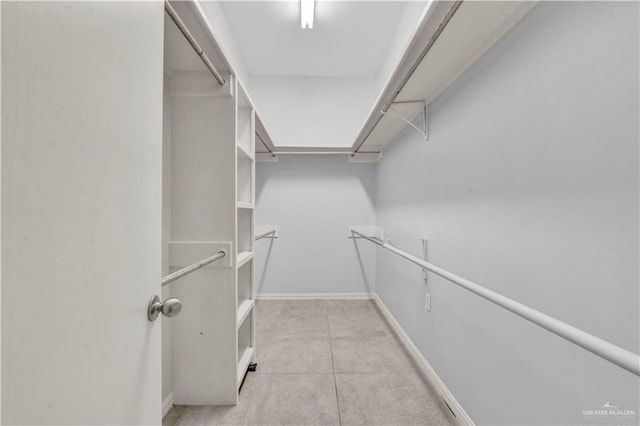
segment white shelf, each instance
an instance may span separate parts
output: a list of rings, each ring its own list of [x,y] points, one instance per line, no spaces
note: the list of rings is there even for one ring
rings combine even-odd
[[[249,203],[253,203],[254,181],[254,161],[250,159],[244,158],[239,156],[237,163],[237,200],[242,202]]]
[[[240,158],[244,158],[248,160],[254,160],[254,155],[253,157],[252,153],[248,152],[245,147],[241,146],[242,145],[237,145],[238,155]]]
[[[250,209],[236,209],[237,215],[237,235],[236,247],[237,253],[248,252],[252,252],[254,240],[253,221],[254,211]]]
[[[238,308],[237,315],[237,328],[241,328],[240,327],[248,316],[251,311],[255,305],[255,301],[250,299],[244,299],[240,304]]]
[[[450,12],[451,5],[446,2],[433,2],[429,13],[424,14],[426,21],[420,23],[420,27],[415,33],[392,75],[392,79],[386,85],[352,145],[352,150],[360,150],[364,153],[381,152],[407,124],[392,113],[386,114],[380,120],[380,110],[387,110],[389,98],[394,100],[396,109],[400,109],[403,103],[423,102],[427,105],[445,90],[512,27],[535,6],[536,2],[521,0],[514,1],[482,2],[463,2],[449,21],[434,45],[415,67],[415,57],[426,47],[425,43],[433,37],[435,31]],[[422,108],[407,112],[406,119],[411,120]]]
[[[246,252],[242,252],[238,253],[237,258],[237,268],[241,267],[249,261],[254,258],[254,252],[248,251],[244,251]]]
[[[250,202],[241,201],[237,201],[237,207],[243,209],[254,209],[254,204]]]
[[[251,362],[253,358],[254,348],[252,347],[246,347],[243,351],[239,359],[237,373],[238,374],[237,379],[237,385],[240,386],[248,367]]]

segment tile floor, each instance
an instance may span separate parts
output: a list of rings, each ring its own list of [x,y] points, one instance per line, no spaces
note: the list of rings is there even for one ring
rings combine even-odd
[[[436,394],[423,379],[373,303],[369,301],[315,300],[311,301],[258,301],[256,307],[257,329],[257,371],[248,374],[240,394],[240,403],[236,406],[175,406],[163,419],[164,426],[185,425],[453,425],[456,421]]]

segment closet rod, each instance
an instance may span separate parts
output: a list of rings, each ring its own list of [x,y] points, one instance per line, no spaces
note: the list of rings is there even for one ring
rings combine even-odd
[[[222,258],[227,254],[223,251],[221,251],[216,254],[179,270],[166,276],[162,278],[161,285],[163,287],[211,263]]]
[[[421,63],[455,14],[464,1],[462,0],[458,0],[453,3],[440,23],[428,41],[426,45],[421,51],[418,57],[411,66],[398,86],[394,90],[392,97],[381,108],[377,108],[378,111],[386,112],[395,101],[398,96]],[[384,116],[384,113],[380,113],[368,132],[356,148],[351,152],[353,157],[363,145]],[[387,87],[387,90],[391,87]]]
[[[165,0],[165,10],[168,14],[194,50],[217,81],[220,86],[225,86],[226,81],[210,61],[206,54],[197,42],[186,26],[168,0]]]
[[[640,377],[640,357],[636,354],[559,320],[483,287],[475,283],[411,255],[375,237],[369,237],[352,229],[353,234],[370,241],[400,256],[421,267],[430,271],[467,290],[541,327]]]
[[[310,155],[308,154],[315,155],[352,155],[351,151],[273,151],[273,154],[280,155]]]
[[[268,235],[275,234],[276,230],[274,229],[272,229],[262,233],[255,236],[255,241],[257,241],[268,236]],[[271,238],[275,238],[273,235]]]

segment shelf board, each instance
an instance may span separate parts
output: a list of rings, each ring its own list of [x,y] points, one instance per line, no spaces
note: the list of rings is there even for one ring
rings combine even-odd
[[[239,304],[237,312],[237,328],[240,328],[243,323],[251,312],[255,305],[255,301],[251,299],[245,299]]]
[[[249,365],[253,359],[254,349],[253,347],[245,347],[239,359],[237,373],[237,386],[239,387],[243,379]]]
[[[254,155],[246,150],[244,147],[238,144],[237,146],[238,152],[238,156],[249,160],[254,160]]]
[[[250,202],[242,201],[237,201],[237,208],[248,209],[254,209],[254,204]]]
[[[247,251],[243,252],[239,252],[237,256],[237,260],[236,264],[237,268],[240,268],[254,257],[254,252],[250,251]]]

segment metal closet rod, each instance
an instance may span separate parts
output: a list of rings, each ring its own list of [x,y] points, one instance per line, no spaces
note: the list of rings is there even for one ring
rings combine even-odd
[[[462,4],[464,0],[458,0],[450,7],[445,16],[439,24],[427,43],[420,53],[416,61],[414,62],[391,98],[381,110],[383,113],[379,114],[376,121],[358,146],[358,147],[353,150],[354,156],[364,144],[373,131],[377,126],[386,112],[395,101],[407,83],[428,53],[459,8]]]
[[[223,258],[227,254],[223,251],[221,251],[216,254],[179,270],[166,276],[162,278],[161,282],[161,286],[163,287],[203,267],[219,259]]]
[[[415,264],[432,272],[477,295],[551,332],[634,374],[640,377],[640,357],[636,354],[559,320],[483,287],[475,283],[411,255],[392,246],[377,238],[367,236],[359,232],[352,230],[353,234],[368,240],[406,259]]]
[[[266,237],[271,234],[273,234],[277,231],[274,229],[267,231],[262,233],[255,236],[255,241],[259,240]]]
[[[273,151],[272,154],[278,155],[282,154],[283,155],[352,155],[352,151],[306,151],[308,152],[302,151]]]
[[[177,13],[168,0],[165,0],[165,10],[194,50],[217,81],[221,87],[227,84],[225,80],[208,58],[206,54],[195,39]]]

